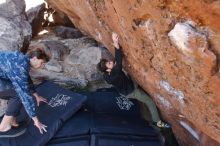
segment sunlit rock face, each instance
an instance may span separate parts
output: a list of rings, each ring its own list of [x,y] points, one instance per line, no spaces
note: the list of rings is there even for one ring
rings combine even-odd
[[[145,90],[151,94],[165,120],[172,124],[173,130],[180,145],[218,145],[220,141],[220,105],[220,74],[219,70],[220,46],[220,0],[214,0],[152,0],[70,0],[66,1],[60,0],[48,0],[49,4],[54,8],[66,13],[77,28],[78,27],[84,33],[88,34],[106,46],[113,53],[114,50],[112,46],[111,35],[113,31],[119,34],[120,38],[120,43],[123,48],[124,56],[124,67],[131,75]]]

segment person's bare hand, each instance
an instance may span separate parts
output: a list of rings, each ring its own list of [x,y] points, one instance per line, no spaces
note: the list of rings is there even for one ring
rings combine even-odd
[[[39,130],[42,135],[45,131],[45,134],[47,132],[46,128],[47,126],[43,124],[39,121],[37,117],[33,117],[35,118],[32,118],[34,122],[34,124]]]
[[[119,36],[114,32],[113,31],[112,36],[113,44],[115,48],[119,49]]]
[[[43,97],[38,95],[37,93],[32,94],[35,96],[37,102],[37,106],[41,105],[40,104],[40,102],[48,103],[47,100],[48,99],[43,98]]]
[[[37,106],[41,105],[40,104],[40,102],[49,103],[46,101],[48,100],[42,97],[43,96],[38,96],[38,98],[36,98],[37,102]]]

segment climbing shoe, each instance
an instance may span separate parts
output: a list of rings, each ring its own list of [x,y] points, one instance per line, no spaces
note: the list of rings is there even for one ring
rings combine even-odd
[[[158,127],[159,128],[171,128],[171,125],[160,120],[160,121],[154,123],[154,125]]]

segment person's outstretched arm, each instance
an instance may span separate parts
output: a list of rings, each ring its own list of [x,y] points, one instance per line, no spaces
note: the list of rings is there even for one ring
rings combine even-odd
[[[119,44],[119,38],[117,34],[116,33],[112,33],[113,46],[115,47],[115,57],[116,65],[118,70],[122,70],[122,50]]]
[[[29,73],[27,69],[26,68],[27,66],[20,65],[16,63],[12,63],[14,64],[10,64],[10,65],[12,69],[8,74],[8,76],[12,83],[15,89],[15,90],[19,97],[24,107],[30,118],[34,121],[34,125],[38,128],[42,135],[44,130],[46,133],[46,125],[42,124],[38,119],[36,113],[36,106],[32,95],[30,91],[29,82],[29,78],[28,80],[29,74]]]

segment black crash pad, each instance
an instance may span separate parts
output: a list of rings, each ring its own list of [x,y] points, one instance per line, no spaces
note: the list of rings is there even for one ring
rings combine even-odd
[[[92,92],[88,92],[80,93],[86,95],[88,98],[85,104],[85,108],[89,111],[95,113],[112,114],[116,115],[125,116],[140,117],[140,107],[138,101],[134,99],[129,99],[125,97],[120,95],[117,91],[105,91],[101,90],[103,91]]]
[[[45,104],[40,106],[37,110],[37,115],[41,122],[48,126],[47,129],[47,133],[41,134],[40,133],[38,129],[34,126],[32,121],[29,125],[28,124],[27,130],[24,134],[18,137],[14,138],[1,138],[0,141],[0,145],[3,146],[45,146],[46,143],[54,136],[58,129],[62,126],[65,121],[81,108],[81,107],[86,100],[86,96],[81,95],[65,89],[53,83],[49,82],[45,82],[37,87],[37,90],[38,94],[42,96],[48,100],[49,104]]]
[[[144,137],[129,135],[116,135],[98,134],[93,134],[91,138],[91,142],[90,146],[162,146],[162,143],[157,139],[159,138],[153,137]]]
[[[84,108],[79,111],[67,121],[52,139],[48,144],[49,145],[58,146],[56,145],[64,146],[68,145],[75,146],[82,146],[79,144],[83,144],[93,146],[106,146],[106,144],[110,146],[128,146],[132,145],[143,146],[160,146],[162,145],[157,133],[153,128],[148,125],[148,122],[141,118],[139,109],[140,109],[139,105],[136,100],[131,100],[132,104],[129,109],[124,109],[119,107],[117,97],[121,96],[117,92],[113,91],[105,90],[94,92],[88,92],[80,93],[87,96],[87,100],[84,106]],[[127,104],[127,100],[125,104]]]

